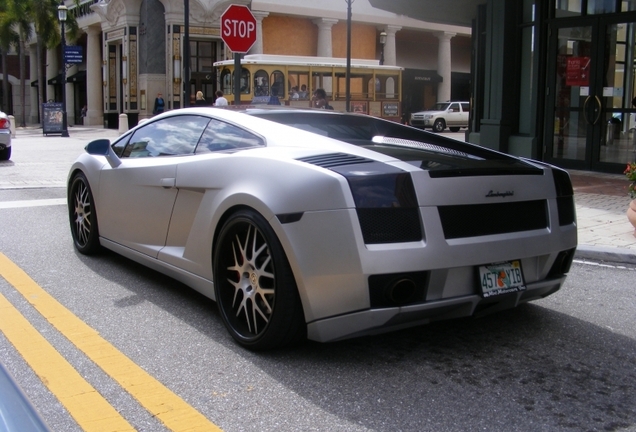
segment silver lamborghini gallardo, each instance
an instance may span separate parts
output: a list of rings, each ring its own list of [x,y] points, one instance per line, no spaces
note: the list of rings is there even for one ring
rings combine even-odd
[[[215,300],[230,335],[243,346],[256,350],[281,346],[305,338],[326,342],[397,329],[443,319],[482,315],[545,297],[559,290],[570,267],[578,240],[572,188],[568,172],[539,162],[522,159],[369,116],[316,110],[187,108],[159,115],[127,132],[114,142],[93,140],[71,168],[68,179],[68,204],[72,236],[78,252],[90,255],[105,247],[180,281]]]

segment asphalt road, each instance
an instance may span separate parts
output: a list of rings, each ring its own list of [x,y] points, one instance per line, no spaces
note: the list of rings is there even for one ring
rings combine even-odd
[[[265,353],[253,353],[238,347],[226,333],[214,303],[179,283],[109,252],[90,259],[73,251],[64,199],[66,191],[60,187],[0,189],[0,252],[23,270],[43,289],[116,348],[221,429],[229,431],[575,431],[636,430],[636,268],[576,262],[564,288],[551,297],[517,309],[482,318],[442,322],[388,334],[328,344],[308,342],[296,347]],[[136,430],[144,431],[168,430],[115,381],[50,324],[55,318],[42,316],[17,289],[0,276],[0,293]],[[0,358],[54,432],[82,430],[4,335],[0,331]],[[16,163],[0,165],[0,177],[16,174],[27,157],[16,150]],[[62,167],[41,165],[41,170],[62,171]]]

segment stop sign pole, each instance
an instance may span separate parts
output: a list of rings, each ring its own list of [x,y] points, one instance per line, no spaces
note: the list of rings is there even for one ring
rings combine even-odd
[[[234,105],[240,105],[241,54],[248,52],[256,40],[256,20],[248,7],[243,5],[230,5],[221,16],[221,36],[223,41],[234,54]]]

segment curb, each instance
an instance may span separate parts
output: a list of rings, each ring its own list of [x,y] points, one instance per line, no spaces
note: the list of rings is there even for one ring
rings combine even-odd
[[[615,263],[632,264],[636,264],[636,251],[624,248],[616,248],[587,245],[579,245],[575,253],[575,258],[602,261],[607,261]]]

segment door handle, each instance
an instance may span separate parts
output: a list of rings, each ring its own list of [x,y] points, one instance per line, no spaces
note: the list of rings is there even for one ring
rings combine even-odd
[[[176,179],[174,178],[162,178],[160,181],[162,187],[168,189],[175,187],[176,183]]]
[[[593,121],[591,123],[588,116],[588,105],[590,101],[592,98],[592,96],[588,96],[585,101],[584,104],[583,108],[583,112],[586,123],[590,124],[591,125],[596,125],[596,124],[600,118],[601,114],[601,108],[602,104],[600,99],[599,97],[595,95],[593,100],[597,103],[596,115]]]

